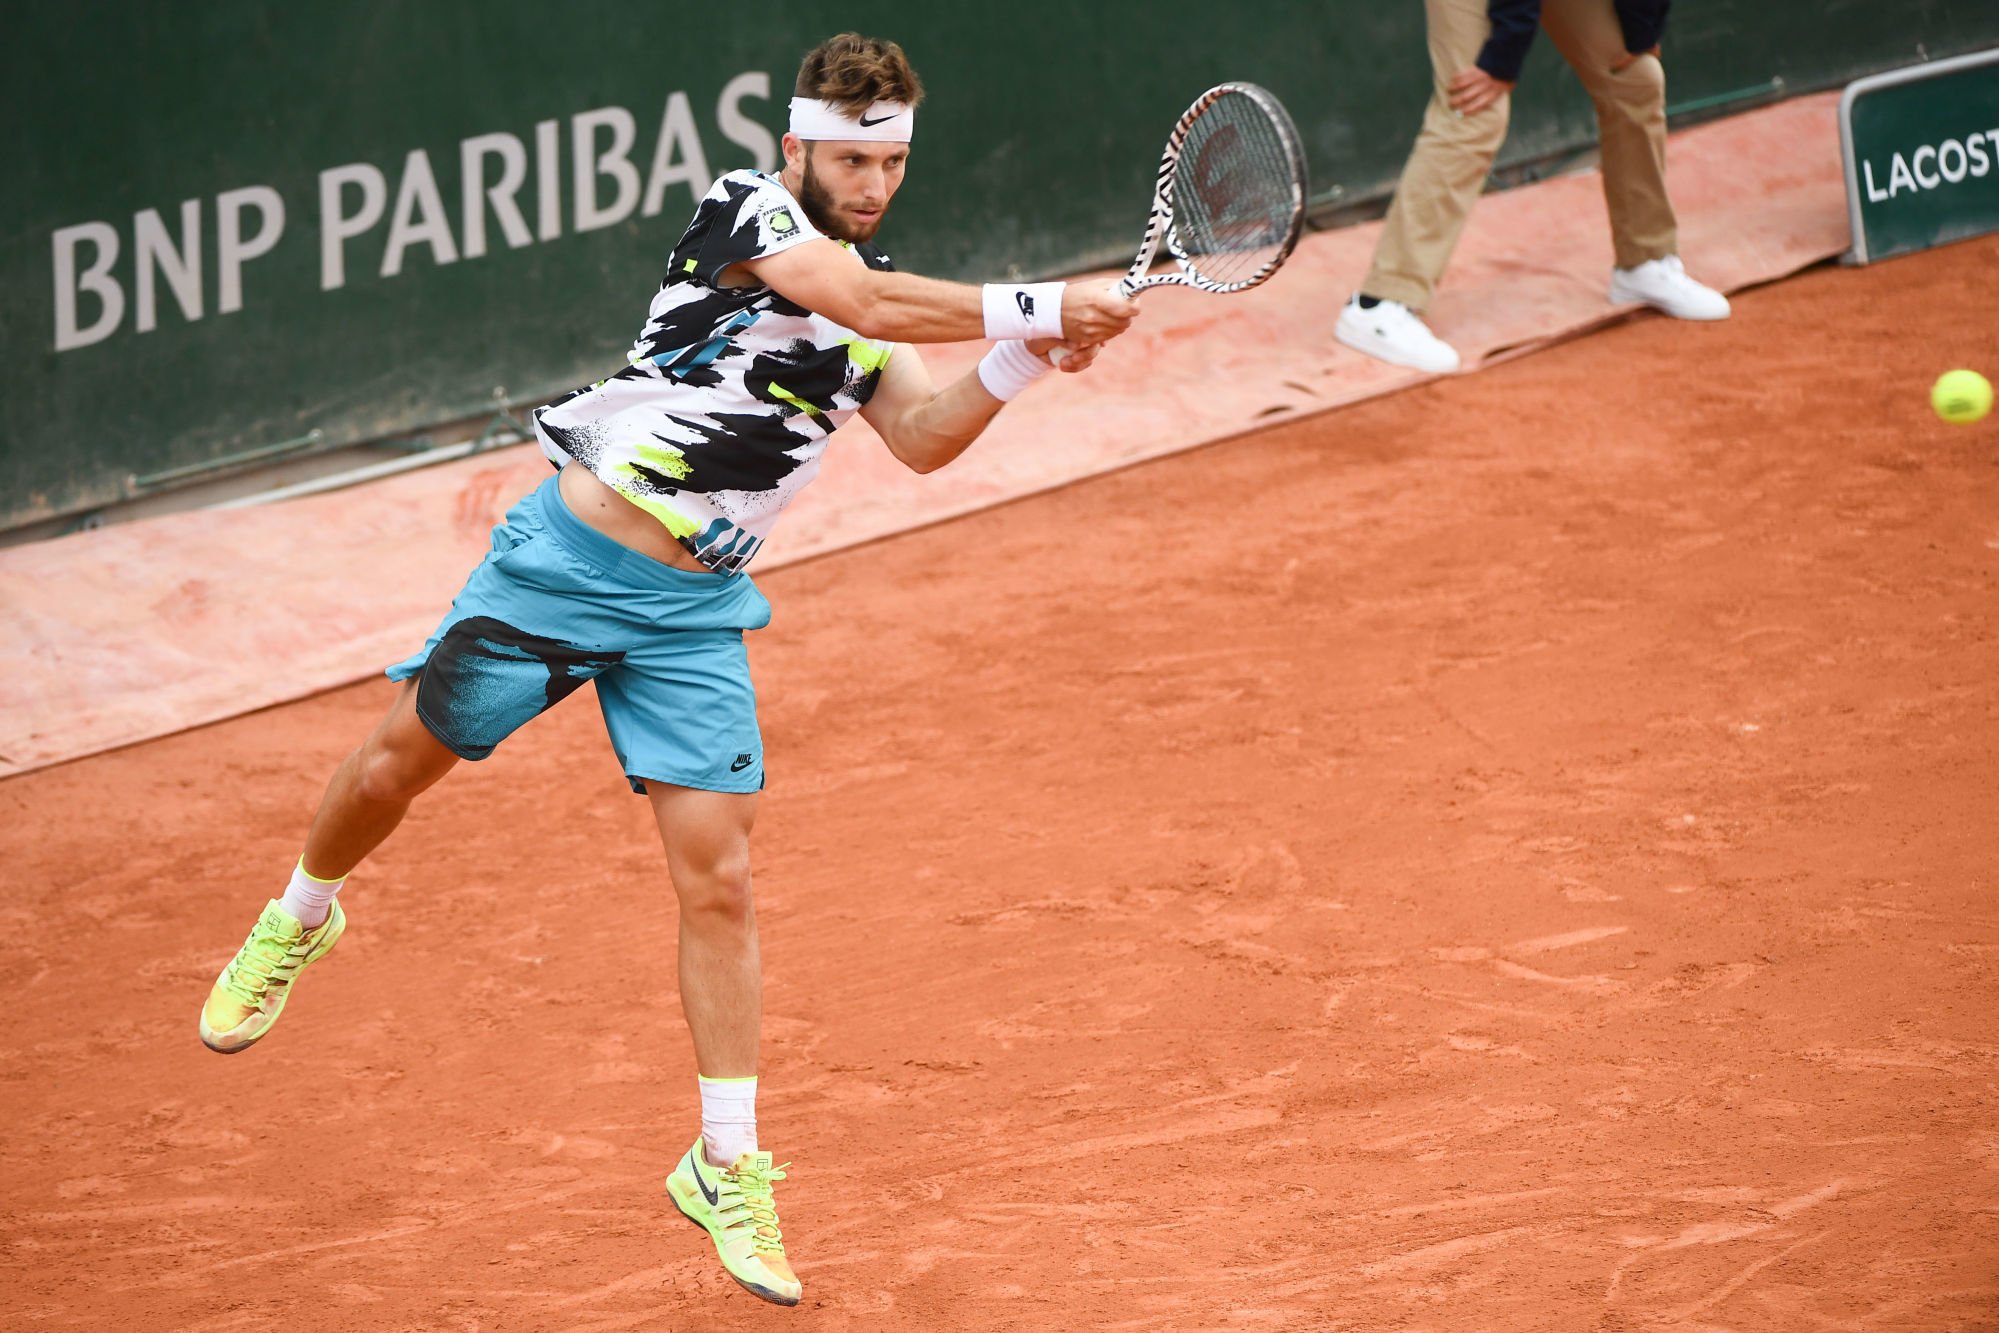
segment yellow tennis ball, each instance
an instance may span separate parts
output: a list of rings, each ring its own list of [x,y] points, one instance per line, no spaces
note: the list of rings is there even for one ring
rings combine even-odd
[[[1931,392],[1932,406],[1940,418],[1955,424],[1971,424],[1985,417],[1993,407],[1994,393],[1992,384],[1980,373],[1967,369],[1956,369],[1947,372],[1938,378]]]

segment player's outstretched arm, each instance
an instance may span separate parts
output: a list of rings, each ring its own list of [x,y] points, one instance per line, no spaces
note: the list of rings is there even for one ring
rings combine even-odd
[[[1006,401],[991,391],[978,369],[939,390],[914,346],[897,346],[872,396],[860,412],[900,461],[918,473],[929,473],[956,459],[981,434]],[[1048,350],[1056,343],[1038,340],[1016,350],[1039,367],[1022,367],[1030,376],[1046,372]],[[1100,349],[1092,346],[1070,350],[1060,369],[1066,374],[1088,369]],[[1008,376],[988,370],[984,372],[1005,390]]]
[[[1078,345],[1099,344],[1125,331],[1139,310],[1137,301],[1118,292],[1114,284],[1081,283],[993,284],[983,287],[866,268],[830,240],[813,240],[740,265],[787,300],[837,322],[870,339],[903,343],[933,343],[981,339],[1055,335],[1058,312],[1061,340]],[[1057,311],[1048,311],[1042,303],[1056,304]]]

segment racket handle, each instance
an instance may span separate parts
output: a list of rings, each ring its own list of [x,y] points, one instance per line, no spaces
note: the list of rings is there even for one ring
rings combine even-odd
[[[1116,284],[1117,291],[1127,299],[1133,298],[1139,290],[1138,283],[1131,274],[1127,273],[1124,277],[1120,278]],[[1050,349],[1048,354],[1051,364],[1059,368],[1070,354],[1064,347],[1058,345]]]
[[[1062,345],[1058,344],[1049,349],[1048,358],[1052,365],[1059,369],[1072,354],[1072,350]]]

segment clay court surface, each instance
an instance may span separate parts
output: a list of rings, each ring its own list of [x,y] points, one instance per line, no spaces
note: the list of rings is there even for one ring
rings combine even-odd
[[[1861,271],[1822,269],[1739,298],[1732,323],[1698,328],[1647,317],[1506,365],[1154,463],[763,577],[778,619],[752,642],[773,777],[756,836],[768,995],[763,1140],[795,1166],[779,1197],[806,1304],[781,1312],[738,1291],[660,1187],[697,1128],[691,1055],[673,993],[674,910],[645,802],[626,794],[591,701],[574,700],[435,792],[345,892],[351,928],[258,1050],[224,1060],[195,1038],[204,991],[290,866],[325,775],[389,702],[379,681],[0,783],[0,979],[10,1000],[0,1046],[0,1322],[13,1329],[710,1329],[1967,1330],[1999,1326],[1999,817],[1999,425],[1943,427],[1923,401],[1940,369],[1998,363],[1999,242],[1990,238]]]

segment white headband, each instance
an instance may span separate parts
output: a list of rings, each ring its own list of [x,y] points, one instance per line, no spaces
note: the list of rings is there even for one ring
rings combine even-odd
[[[793,97],[790,102],[790,133],[802,140],[894,142],[909,143],[913,136],[914,110],[907,103],[892,101],[877,101],[858,117],[849,115],[833,103],[810,98]]]

